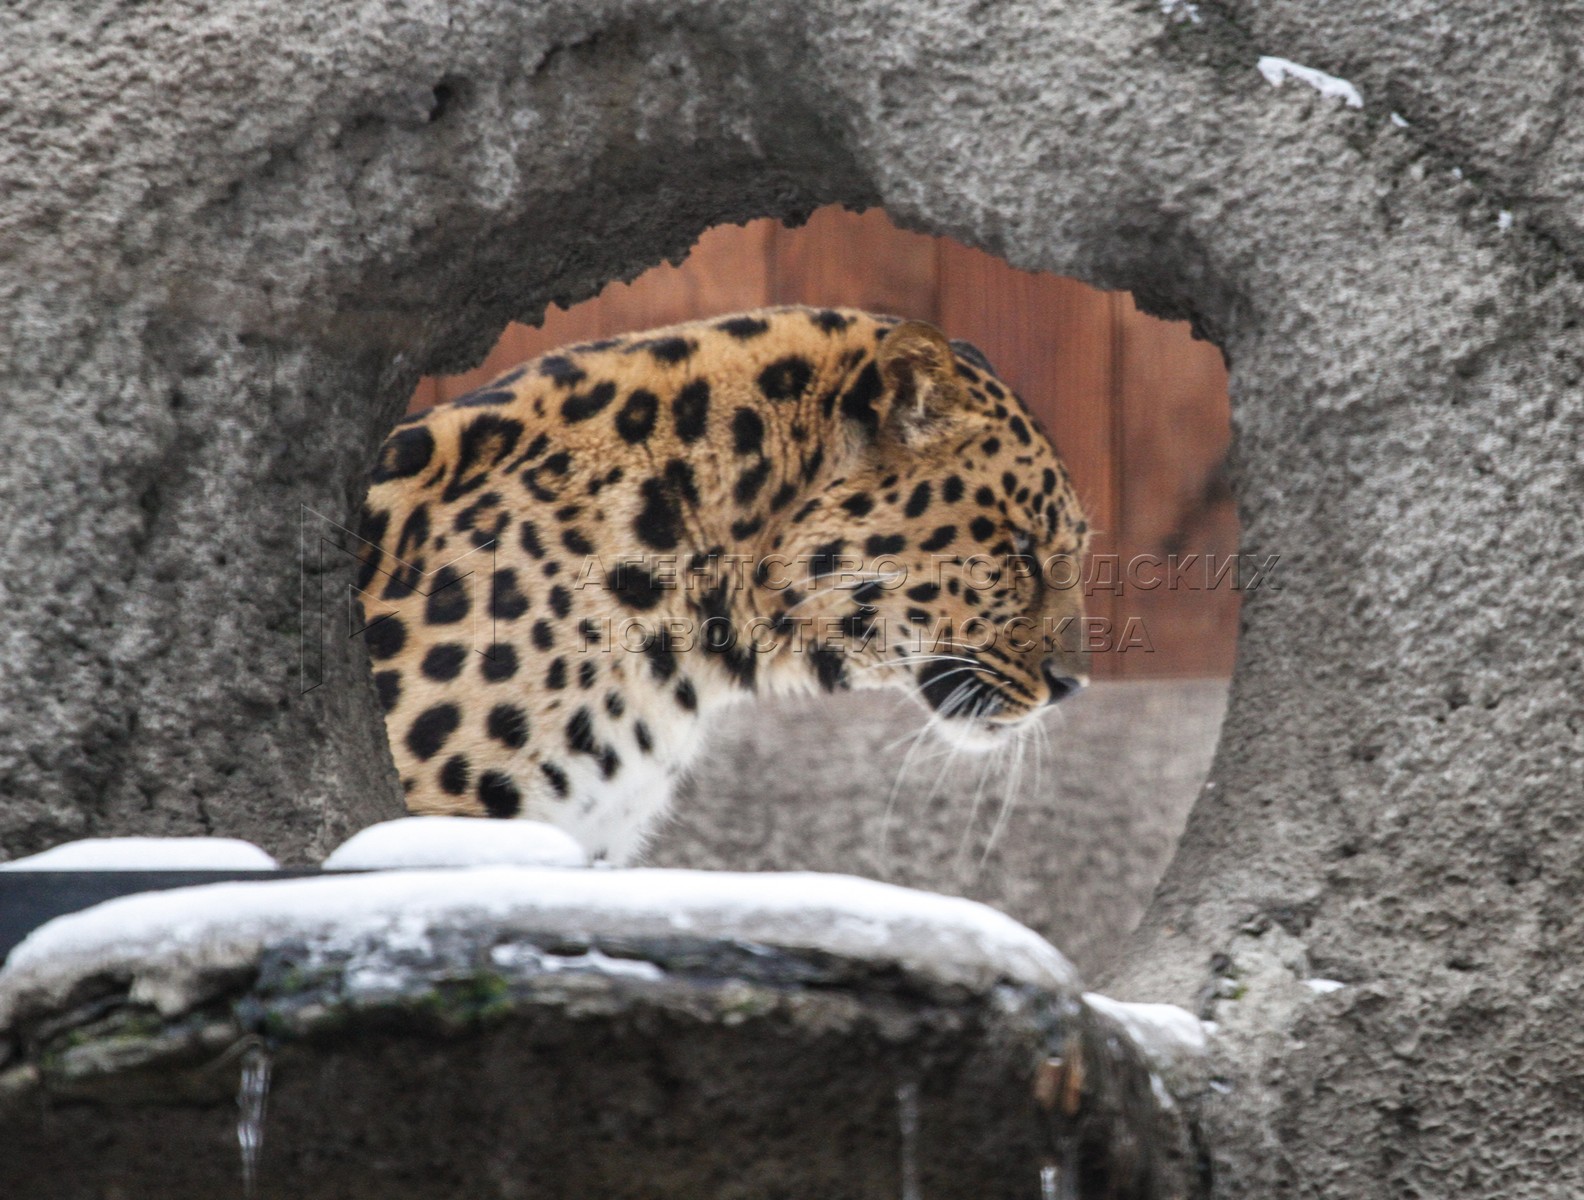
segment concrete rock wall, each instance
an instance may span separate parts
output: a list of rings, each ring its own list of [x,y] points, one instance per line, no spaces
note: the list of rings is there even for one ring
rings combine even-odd
[[[1573,5],[1439,2],[956,5],[915,0],[574,0],[526,5],[412,0],[323,9],[263,0],[84,1],[7,12],[0,117],[0,355],[5,634],[0,644],[0,844],[9,855],[81,832],[209,831],[247,836],[300,860],[398,803],[357,643],[324,637],[323,687],[302,691],[302,508],[336,521],[354,504],[363,467],[416,373],[470,362],[502,323],[678,252],[707,224],[837,201],[884,204],[902,222],[1134,294],[1155,312],[1190,318],[1230,356],[1244,548],[1285,557],[1284,587],[1251,597],[1224,740],[1175,862],[1115,983],[1134,996],[1202,1004],[1224,1029],[1215,1149],[1221,1195],[1576,1195],[1583,1182],[1571,1081],[1584,1072],[1584,1033],[1553,1015],[1577,1010],[1583,737],[1576,581],[1583,573],[1578,105],[1571,80],[1581,35]],[[1254,67],[1268,53],[1354,78],[1366,101],[1358,111],[1293,83],[1274,91]],[[1318,999],[1300,980],[1313,973],[1348,984]]]

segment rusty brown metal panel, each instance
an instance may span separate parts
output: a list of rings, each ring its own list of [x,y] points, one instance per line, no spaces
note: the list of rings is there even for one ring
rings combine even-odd
[[[770,246],[770,303],[845,306],[929,321],[938,320],[938,239],[898,229],[880,209],[857,213],[830,207],[816,211],[805,225],[796,228],[776,227]]]
[[[1135,566],[1119,611],[1140,621],[1153,649],[1140,654],[1136,647],[1115,656],[1121,676],[1229,676],[1236,648],[1240,594],[1225,582],[1212,590],[1204,587],[1206,555],[1221,560],[1238,552],[1239,526],[1225,470],[1230,434],[1227,377],[1221,353],[1211,344],[1193,339],[1186,324],[1164,322],[1140,313],[1127,296],[1116,297],[1120,472],[1120,551]],[[1166,570],[1172,555],[1187,563],[1185,571],[1175,575]]]

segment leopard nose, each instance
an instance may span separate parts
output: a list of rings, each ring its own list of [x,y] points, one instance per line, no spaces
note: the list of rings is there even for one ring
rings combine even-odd
[[[1042,662],[1042,673],[1049,689],[1048,703],[1055,704],[1079,692],[1086,686],[1087,680],[1077,678],[1066,673],[1067,667],[1059,658],[1051,658]]]

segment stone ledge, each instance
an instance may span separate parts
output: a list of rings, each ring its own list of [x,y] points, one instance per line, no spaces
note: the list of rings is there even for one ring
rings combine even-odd
[[[256,1178],[260,1197],[605,1196],[1037,1196],[1058,1171],[1071,1171],[1081,1194],[1182,1195],[1194,1154],[1184,1119],[1160,1101],[1148,1064],[1117,1025],[1089,1010],[1060,954],[1012,921],[975,904],[839,877],[486,869],[228,885],[123,899],[43,926],[0,974],[0,1010],[9,1058],[0,1070],[0,1120],[9,1149],[0,1174],[7,1195],[102,1196],[134,1182],[139,1193],[208,1198],[239,1186],[238,1098],[245,1067],[271,1066]],[[1104,1186],[1132,1177],[1132,1189],[1103,1194]]]

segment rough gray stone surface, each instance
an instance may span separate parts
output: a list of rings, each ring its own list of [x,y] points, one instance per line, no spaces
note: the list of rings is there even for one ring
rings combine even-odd
[[[739,708],[711,736],[708,750],[643,861],[661,866],[743,870],[812,870],[855,874],[984,901],[1044,934],[1090,979],[1098,978],[1141,918],[1209,768],[1226,701],[1226,685],[1216,681],[1158,681],[1146,683],[1099,683],[1045,716],[1045,736],[1025,747],[1024,757],[956,755],[931,740],[912,745],[925,720],[923,710],[907,697],[868,692]]]
[[[1571,1197],[1584,1189],[1575,1081],[1584,1073],[1584,1032],[1578,1024],[1584,734],[1577,580],[1584,574],[1578,59],[1577,5],[1429,0],[1161,5],[951,4],[911,0],[574,0],[526,5],[425,0],[313,9],[274,0],[140,4],[88,0],[7,10],[0,117],[0,304],[6,633],[0,643],[0,845],[13,854],[82,831],[208,830],[251,837],[289,858],[311,857],[343,831],[398,806],[355,644],[327,640],[326,687],[298,695],[300,506],[346,514],[374,445],[417,372],[471,362],[502,323],[681,251],[706,224],[839,201],[883,204],[906,225],[961,237],[1027,266],[1129,289],[1152,311],[1194,319],[1231,360],[1239,501],[1247,551],[1284,556],[1284,587],[1249,598],[1239,670],[1212,779],[1116,983],[1132,996],[1204,1003],[1223,1026],[1224,1082],[1210,1106],[1220,1195]],[[1257,54],[1278,54],[1356,78],[1367,104],[1355,111],[1294,85],[1273,91],[1253,68]],[[1298,979],[1313,971],[1350,985],[1318,999]]]

